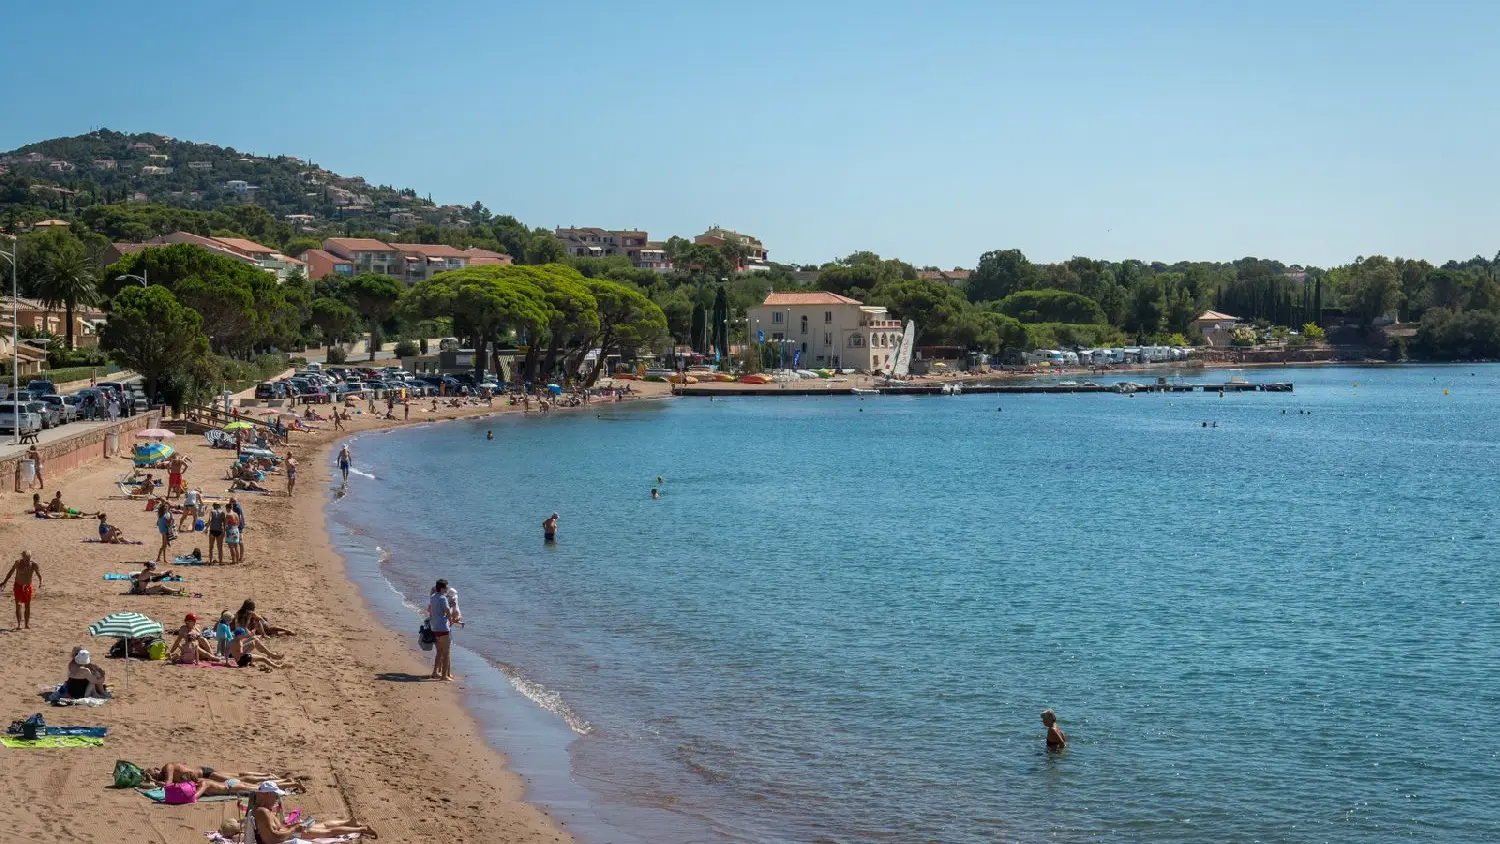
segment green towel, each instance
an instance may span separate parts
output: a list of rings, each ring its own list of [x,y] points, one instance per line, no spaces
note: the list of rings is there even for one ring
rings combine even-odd
[[[34,740],[28,740],[15,736],[0,736],[0,745],[9,748],[54,748],[97,747],[105,745],[104,739],[85,736],[47,736]]]

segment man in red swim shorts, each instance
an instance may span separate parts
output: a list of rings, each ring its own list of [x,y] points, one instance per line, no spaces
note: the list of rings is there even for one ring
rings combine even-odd
[[[39,585],[40,579],[39,566],[33,561],[28,551],[22,551],[19,559],[15,561],[0,583],[0,590],[14,577],[13,597],[15,602],[16,622],[16,630],[22,629],[24,615],[24,627],[29,630],[30,606],[33,596],[34,582]]]

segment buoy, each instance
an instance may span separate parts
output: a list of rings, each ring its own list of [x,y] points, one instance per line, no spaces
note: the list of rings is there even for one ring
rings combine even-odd
[[[1443,391],[1443,396],[1447,396],[1449,395],[1449,391],[1446,387]]]

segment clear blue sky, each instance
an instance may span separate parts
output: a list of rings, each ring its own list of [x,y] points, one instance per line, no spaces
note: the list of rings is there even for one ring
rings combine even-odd
[[[916,0],[598,3],[415,2],[25,3],[6,11],[0,149],[104,126],[305,157],[341,173],[429,192],[439,203],[479,201],[530,224],[641,227],[660,239],[720,224],[762,237],[774,261],[820,262],[862,248],[922,264],[971,266],[986,249],[1019,247],[1036,261],[1070,257],[1226,260],[1248,255],[1326,266],[1374,252],[1442,260],[1500,249],[1496,85],[1500,80],[1500,2],[1318,2]]]

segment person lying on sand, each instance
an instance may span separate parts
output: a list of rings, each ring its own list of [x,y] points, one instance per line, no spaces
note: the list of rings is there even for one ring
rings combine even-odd
[[[250,800],[251,808],[245,826],[253,828],[244,831],[244,840],[253,841],[257,844],[284,844],[295,840],[333,837],[355,834],[374,840],[380,838],[374,829],[368,826],[345,820],[334,820],[318,822],[309,819],[296,824],[286,824],[282,822],[281,797],[290,794],[274,782],[263,782],[256,789]]]
[[[108,698],[110,693],[105,682],[105,671],[92,663],[91,654],[81,647],[74,647],[69,659],[64,686],[65,697],[77,700],[87,698]]]
[[[46,505],[41,502],[39,494],[34,494],[32,507],[24,512],[34,514],[35,518],[42,519],[69,519],[92,518],[98,516],[97,512],[84,513],[74,508],[61,507],[60,493]]]
[[[169,581],[175,576],[173,572],[157,573],[155,561],[147,561],[143,570],[132,575],[131,582],[130,595],[179,595],[186,594],[181,590],[159,584],[163,581]]]
[[[184,763],[171,762],[165,764],[159,769],[146,770],[147,777],[156,785],[170,785],[181,782],[197,782],[205,780],[222,783],[234,780],[257,786],[262,782],[271,781],[283,784],[283,788],[302,790],[302,785],[290,774],[282,774],[255,772],[221,772],[207,766],[191,766]]]
[[[284,656],[273,652],[261,641],[244,628],[236,628],[229,644],[228,657],[237,667],[247,667],[253,664],[266,665],[272,668],[285,668]],[[260,654],[259,658],[254,657],[256,653]]]
[[[237,778],[227,778],[223,781],[203,778],[186,779],[164,786],[165,798],[163,802],[169,805],[183,805],[195,803],[204,798],[224,796],[249,796],[255,793],[257,786],[243,782]]]
[[[294,631],[272,625],[256,612],[256,606],[253,600],[247,599],[235,615],[235,627],[247,629],[252,635],[269,637],[294,635]]]
[[[105,512],[100,512],[97,517],[99,522],[98,528],[99,538],[99,542],[110,544],[130,544],[123,534],[118,528],[108,524]]]
[[[245,491],[268,492],[271,490],[253,481],[234,479],[228,491]]]

